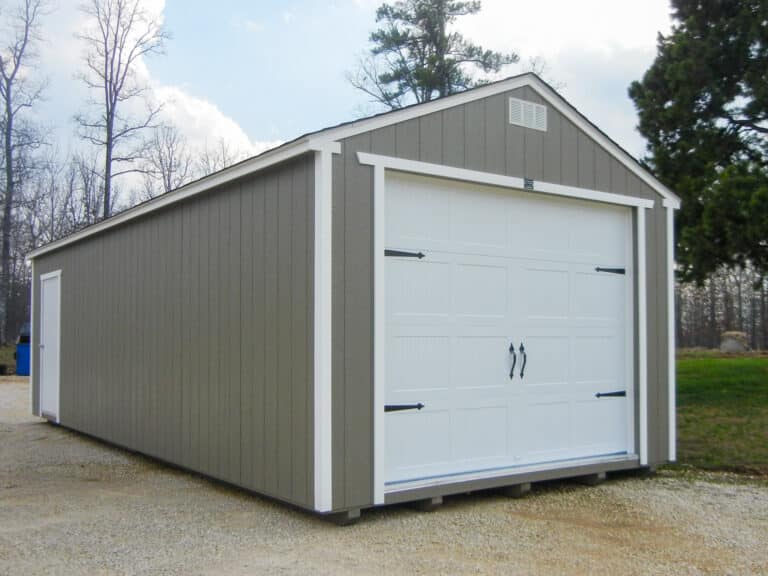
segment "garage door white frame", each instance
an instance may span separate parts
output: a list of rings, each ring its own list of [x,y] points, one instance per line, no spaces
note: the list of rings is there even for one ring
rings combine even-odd
[[[386,171],[390,170],[525,191],[534,193],[601,202],[633,208],[636,216],[637,242],[636,252],[637,258],[637,319],[636,336],[638,360],[638,450],[641,465],[647,465],[647,342],[645,219],[645,210],[654,207],[653,200],[542,182],[525,183],[525,179],[361,152],[357,152],[360,164],[373,166],[374,172],[374,475],[374,504],[385,504],[385,420],[384,416],[386,368],[385,260]],[[445,484],[509,474],[507,470],[482,473],[430,480],[430,485]],[[549,463],[520,469],[515,472],[537,471],[556,468],[561,465]],[[582,463],[615,461],[617,457],[584,461]],[[397,491],[415,488],[406,482],[398,486]]]

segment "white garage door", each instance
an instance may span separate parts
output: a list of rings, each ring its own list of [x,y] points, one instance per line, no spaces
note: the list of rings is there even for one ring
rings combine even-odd
[[[632,279],[631,212],[628,208],[408,175],[386,176],[386,379],[385,402],[386,485],[391,486],[406,482],[480,472],[506,473],[511,467],[623,454],[633,451],[632,384]]]

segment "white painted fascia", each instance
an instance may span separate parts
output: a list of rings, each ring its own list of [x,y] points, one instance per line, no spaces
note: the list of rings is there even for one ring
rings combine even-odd
[[[31,260],[42,255],[127,222],[233,181],[306,153],[319,151],[340,152],[340,143],[308,137],[293,143],[284,145],[188,184],[175,191],[160,196],[79,231],[34,250],[27,255],[27,260]]]
[[[337,141],[366,132],[378,129],[512,90],[525,86],[531,87],[550,105],[596,142],[626,167],[676,208],[680,206],[680,199],[669,189],[617,144],[597,128],[535,74],[528,73],[492,84],[433,101],[377,116],[334,128],[330,128],[314,135],[318,139],[322,138],[328,141]]]
[[[654,207],[654,201],[648,199],[538,181],[533,181],[533,188],[526,188],[524,179],[520,178],[442,165],[373,154],[362,152],[357,152],[358,159],[361,164],[415,174],[445,178],[474,183],[524,190],[529,192],[546,194],[578,199],[589,200],[638,208],[650,208]]]

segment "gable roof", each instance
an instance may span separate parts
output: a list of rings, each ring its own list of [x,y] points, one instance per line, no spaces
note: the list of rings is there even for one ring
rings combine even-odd
[[[389,111],[304,134],[293,140],[185,185],[175,190],[147,201],[34,250],[27,255],[27,259],[33,259],[41,255],[180,201],[311,151],[331,150],[338,153],[340,140],[481,99],[528,85],[550,105],[601,146],[663,198],[665,205],[679,209],[680,199],[636,159],[589,120],[538,76],[532,73],[524,73],[462,92],[427,102],[414,104],[397,110]]]

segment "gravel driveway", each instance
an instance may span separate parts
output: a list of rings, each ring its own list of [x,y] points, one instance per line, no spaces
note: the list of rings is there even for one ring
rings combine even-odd
[[[765,482],[722,474],[704,476],[663,473],[653,478],[619,477],[593,488],[563,482],[535,486],[530,496],[516,501],[491,492],[445,499],[445,505],[430,514],[402,506],[364,512],[360,523],[342,529],[305,513],[155,463],[96,442],[29,416],[29,388],[24,378],[0,378],[0,574],[441,574],[768,574],[768,487]]]

